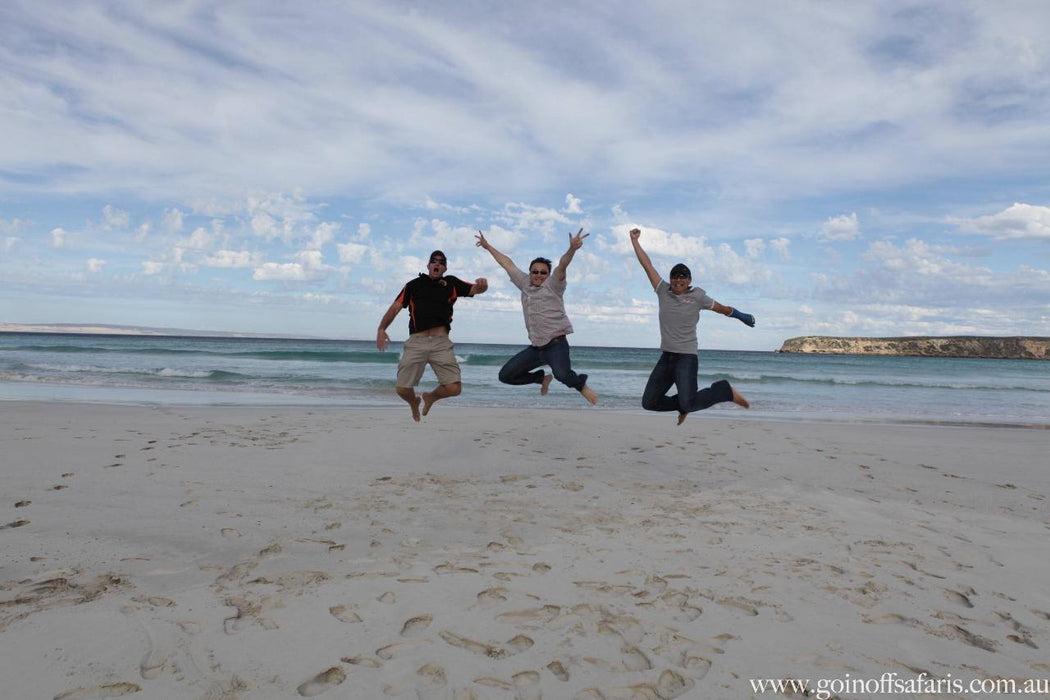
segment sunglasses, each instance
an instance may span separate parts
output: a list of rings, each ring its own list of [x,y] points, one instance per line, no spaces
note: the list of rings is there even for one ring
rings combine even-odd
[[[690,279],[690,276],[686,274],[681,273],[677,273],[672,275],[671,274],[671,279]]]
[[[545,276],[549,275],[549,272],[546,270],[530,270],[530,274],[536,274],[540,275]]]
[[[430,260],[431,265],[432,264],[437,264],[442,266],[447,267],[447,262],[445,261],[447,260],[434,258]]]

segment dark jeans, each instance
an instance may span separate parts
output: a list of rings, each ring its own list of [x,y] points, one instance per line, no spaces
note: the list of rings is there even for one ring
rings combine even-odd
[[[545,373],[537,368],[543,365],[549,365],[554,377],[563,384],[579,391],[586,385],[587,374],[575,374],[571,367],[570,348],[566,338],[562,336],[541,347],[531,346],[524,349],[507,361],[499,371],[499,382],[512,385],[541,384]]]
[[[732,400],[732,389],[728,381],[721,380],[698,392],[697,384],[698,358],[696,354],[680,354],[665,351],[652,371],[643,394],[642,406],[645,410],[658,411],[676,411],[687,413],[708,408],[714,404]],[[672,396],[665,395],[673,384],[677,387],[678,393]]]

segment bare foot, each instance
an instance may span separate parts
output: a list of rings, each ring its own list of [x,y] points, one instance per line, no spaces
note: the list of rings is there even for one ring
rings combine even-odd
[[[590,387],[585,385],[581,390],[581,393],[585,399],[593,405],[596,405],[598,401],[598,395]]]
[[[744,409],[749,408],[750,405],[746,398],[745,398],[734,389],[732,391],[732,401],[738,405],[742,406]]]
[[[420,397],[413,397],[409,402],[412,414],[413,420],[416,422],[420,422],[420,409],[419,409],[421,401]]]
[[[424,392],[422,395],[422,400],[423,406],[422,411],[422,415],[426,416],[433,404],[437,399],[437,397],[435,397],[433,392]]]
[[[553,379],[553,375],[545,374],[542,381],[540,391],[541,395],[547,395],[548,393],[549,387]]]
[[[687,417],[688,413],[683,412],[679,412],[678,418],[677,421],[677,425],[681,425]]]

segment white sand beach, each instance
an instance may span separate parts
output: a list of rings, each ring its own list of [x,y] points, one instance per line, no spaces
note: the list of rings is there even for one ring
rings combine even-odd
[[[3,496],[0,513],[0,695],[6,698],[464,698],[758,698],[752,679],[844,680],[851,679],[1029,680],[1050,678],[1050,431],[1030,429],[769,422],[696,414],[677,427],[674,414],[460,408],[450,399],[416,425],[406,409],[164,408],[17,402],[0,403]],[[922,697],[976,697],[970,690]]]

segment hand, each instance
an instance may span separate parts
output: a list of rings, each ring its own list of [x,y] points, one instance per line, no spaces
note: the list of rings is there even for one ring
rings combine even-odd
[[[377,334],[376,345],[378,350],[385,351],[388,345],[390,340],[388,335],[386,331],[382,329],[378,329]]]
[[[474,283],[475,293],[482,293],[488,290],[488,283],[486,278],[477,278]]]
[[[640,229],[636,228],[632,228],[629,233],[630,239],[633,241],[638,241],[640,237],[641,233]]]
[[[583,247],[583,239],[589,236],[589,233],[583,233],[583,228],[581,228],[575,236],[569,233],[569,246],[571,250],[577,250]]]
[[[482,231],[479,230],[476,236],[477,241],[476,244],[477,247],[481,247],[488,250],[490,245],[484,236]]]
[[[753,315],[743,312],[735,308],[733,308],[729,316],[738,320],[750,327],[754,327],[756,322]]]

